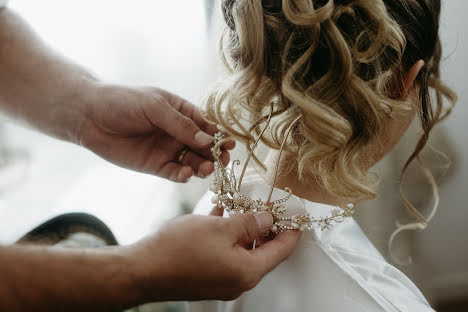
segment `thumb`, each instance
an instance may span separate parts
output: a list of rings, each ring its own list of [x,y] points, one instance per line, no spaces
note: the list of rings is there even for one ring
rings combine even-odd
[[[298,241],[302,235],[302,231],[286,231],[279,234],[272,240],[264,244],[251,252],[259,266],[263,271],[264,274],[268,273],[283,261],[293,252],[296,245]]]
[[[256,214],[238,214],[230,217],[228,220],[231,224],[233,231],[235,242],[240,243],[249,243],[253,242],[257,238],[262,236],[270,230],[273,224],[273,219],[270,213],[266,212],[261,212]]]

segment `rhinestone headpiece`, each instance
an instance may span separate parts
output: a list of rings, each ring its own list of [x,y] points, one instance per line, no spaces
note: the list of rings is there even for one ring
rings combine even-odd
[[[286,216],[287,208],[287,202],[293,193],[287,186],[284,190],[288,195],[272,202],[271,199],[278,171],[279,160],[283,149],[285,141],[294,125],[299,121],[300,116],[290,125],[281,146],[276,166],[275,177],[271,187],[269,196],[267,200],[249,198],[241,193],[241,189],[242,179],[244,175],[250,159],[261,137],[268,125],[271,117],[271,112],[265,127],[249,150],[250,151],[238,181],[235,172],[235,166],[241,165],[239,160],[233,161],[230,168],[225,168],[221,159],[222,152],[221,147],[228,139],[223,132],[216,133],[214,137],[214,145],[212,152],[215,160],[214,167],[214,180],[210,187],[210,191],[216,194],[212,198],[212,202],[225,210],[231,215],[235,214],[254,213],[265,211],[271,213],[273,220],[272,232],[279,233],[288,230],[299,230],[303,231],[307,229],[320,228],[321,230],[330,229],[334,224],[343,222],[347,218],[351,217],[354,212],[354,205],[350,203],[343,207],[336,206],[331,212],[330,216],[315,218],[307,214],[297,215],[290,217]]]

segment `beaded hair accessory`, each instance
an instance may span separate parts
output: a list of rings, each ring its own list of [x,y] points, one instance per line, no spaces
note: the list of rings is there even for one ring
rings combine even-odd
[[[283,190],[289,194],[281,199],[273,201],[271,199],[278,173],[279,162],[286,140],[292,129],[297,123],[302,116],[297,117],[290,125],[287,130],[280,148],[276,164],[274,179],[267,200],[249,198],[241,193],[241,187],[243,178],[250,160],[258,143],[268,126],[273,112],[270,111],[265,128],[262,130],[249,150],[249,153],[238,181],[235,172],[235,166],[241,165],[239,160],[233,161],[230,168],[224,168],[221,158],[221,147],[228,139],[223,132],[216,133],[214,137],[214,146],[211,150],[215,159],[214,168],[214,180],[209,189],[215,194],[212,198],[212,202],[225,210],[231,215],[235,214],[254,213],[265,211],[271,213],[273,220],[272,232],[279,233],[288,230],[298,230],[303,231],[307,229],[319,228],[322,230],[331,229],[334,224],[343,222],[347,218],[351,217],[354,212],[354,205],[350,203],[343,207],[336,206],[331,212],[331,215],[319,218],[315,218],[307,214],[290,217],[286,217],[287,207],[287,202],[290,198],[292,194],[291,188],[287,187]]]

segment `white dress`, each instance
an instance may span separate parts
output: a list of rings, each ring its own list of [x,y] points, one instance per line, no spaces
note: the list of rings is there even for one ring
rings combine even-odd
[[[408,311],[415,312],[434,311],[417,287],[400,271],[386,261],[364,234],[355,220],[350,218],[328,230],[322,231],[318,229],[305,231],[294,251],[289,258],[268,274],[263,279],[255,288],[245,293],[237,299],[229,302],[213,301],[189,302],[188,307],[190,312],[255,312],[294,311],[345,311],[349,312],[380,311]],[[327,216],[334,207],[293,196],[286,203],[288,212],[292,215],[304,210],[314,217]],[[257,178],[252,182],[243,184],[241,192],[253,199],[267,198],[270,187]],[[212,206],[210,199],[211,194],[207,193],[200,201],[195,209],[195,214],[207,214]],[[272,199],[283,198],[287,193],[275,188]]]

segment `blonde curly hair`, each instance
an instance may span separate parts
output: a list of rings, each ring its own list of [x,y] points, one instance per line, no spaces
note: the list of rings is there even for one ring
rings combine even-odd
[[[439,79],[440,43],[438,36],[440,0],[222,0],[222,9],[226,25],[221,42],[221,54],[228,73],[207,98],[205,105],[210,119],[223,126],[229,134],[249,147],[259,134],[271,109],[273,116],[271,127],[261,137],[262,142],[273,149],[278,149],[284,139],[289,140],[284,152],[297,161],[297,171],[301,180],[316,179],[325,190],[346,202],[374,198],[376,194],[376,181],[368,176],[368,161],[387,120],[407,118],[414,112],[410,101],[402,100],[405,75],[415,62],[421,59],[426,63],[415,81],[419,95],[418,113],[423,133],[413,153],[406,163],[402,174],[423,148],[433,127],[447,116],[456,100],[456,95]],[[290,138],[285,138],[287,128],[300,116]],[[423,216],[404,198],[405,203],[418,218]],[[429,88],[434,90],[436,102],[432,104]],[[443,107],[444,96],[450,105]]]

